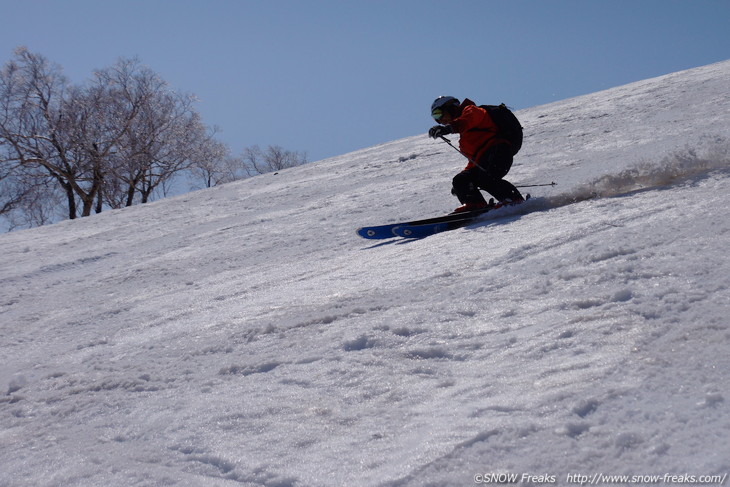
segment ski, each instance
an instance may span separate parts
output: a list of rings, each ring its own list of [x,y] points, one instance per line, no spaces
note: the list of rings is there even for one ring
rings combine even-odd
[[[395,237],[393,230],[400,227],[409,227],[421,225],[436,224],[466,220],[472,219],[493,209],[493,207],[487,207],[482,209],[467,212],[457,213],[453,213],[438,217],[424,219],[376,226],[362,227],[357,230],[357,233],[360,237],[368,239],[386,239]]]
[[[510,203],[506,205],[498,204],[480,211],[479,214],[473,215],[472,212],[463,214],[462,218],[445,221],[410,224],[405,224],[391,229],[394,235],[406,238],[418,239],[427,237],[435,234],[460,228],[476,221],[480,216],[488,211],[497,210],[506,206],[516,206],[524,202]],[[530,195],[528,194],[525,201],[530,200]]]
[[[437,223],[399,226],[393,229],[392,232],[394,235],[406,238],[420,239],[435,234],[460,228],[471,223],[479,217],[474,215],[474,217],[458,220]]]

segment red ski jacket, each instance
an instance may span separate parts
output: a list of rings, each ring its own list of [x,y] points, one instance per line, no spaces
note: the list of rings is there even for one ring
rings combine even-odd
[[[470,160],[465,169],[472,168],[486,150],[501,140],[496,138],[497,130],[496,125],[485,109],[476,106],[474,102],[465,98],[461,104],[462,114],[450,123],[453,131],[460,134],[460,151]]]

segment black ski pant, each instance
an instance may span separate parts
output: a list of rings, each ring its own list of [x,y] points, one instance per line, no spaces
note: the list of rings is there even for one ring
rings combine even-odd
[[[512,149],[510,145],[499,143],[486,150],[479,160],[476,166],[462,171],[453,178],[453,187],[452,192],[462,204],[471,203],[487,203],[479,189],[489,192],[498,202],[507,199],[521,199],[522,196],[515,186],[503,179],[511,168],[513,161]]]

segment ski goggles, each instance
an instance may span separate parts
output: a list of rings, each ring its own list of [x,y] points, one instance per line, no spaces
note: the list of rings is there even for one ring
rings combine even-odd
[[[442,117],[443,115],[443,111],[440,109],[442,108],[437,108],[433,110],[432,111],[432,118],[436,121],[438,122]]]

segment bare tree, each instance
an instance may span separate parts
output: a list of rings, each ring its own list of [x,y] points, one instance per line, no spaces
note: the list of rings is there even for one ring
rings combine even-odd
[[[262,174],[276,171],[308,163],[306,153],[294,152],[286,150],[279,146],[268,146],[265,151],[261,150],[258,144],[244,149],[243,155],[243,161],[249,175]]]
[[[58,210],[63,208],[65,196],[58,185],[51,179],[47,177],[40,177],[36,174],[27,174],[22,170],[16,181],[23,190],[23,195],[16,205],[3,215],[6,229],[10,230],[44,225],[56,221],[63,217],[63,212]]]
[[[165,195],[177,175],[186,172],[206,187],[307,163],[307,154],[285,150],[279,146],[269,146],[265,151],[253,145],[239,157],[232,156],[228,147],[214,138],[215,132],[207,128],[194,108],[194,97],[172,91],[165,81],[136,59],[119,59],[113,66],[96,71],[92,80],[82,85],[71,85],[63,75],[60,67],[20,46],[0,73],[0,214],[14,226],[41,225],[59,218],[59,210],[65,207],[65,215],[70,219],[101,212],[106,207],[117,208],[148,201],[156,195]]]
[[[96,74],[108,84],[117,84],[127,93],[145,94],[144,101],[135,112],[134,117],[118,142],[112,167],[115,177],[122,183],[108,188],[118,191],[124,189],[126,197],[125,205],[130,206],[137,197],[140,203],[148,202],[154,190],[161,188],[179,172],[190,168],[195,161],[224,156],[227,149],[213,139],[202,122],[199,114],[193,109],[194,97],[177,93],[169,89],[164,81],[148,69],[134,66],[127,61],[120,61],[116,67]],[[109,197],[110,201],[120,201],[118,194]]]
[[[0,215],[6,214],[14,210],[25,199],[25,195],[29,192],[29,188],[21,184],[21,180],[18,176],[19,166],[4,155],[2,142],[0,144]]]
[[[0,75],[0,98],[4,113],[0,121],[0,138],[3,142],[3,163],[6,167],[25,168],[27,173],[34,172],[37,178],[42,178],[40,171],[58,183],[66,194],[70,217],[76,217],[76,204],[74,188],[79,170],[60,129],[66,122],[61,113],[62,97],[67,85],[65,78],[60,74],[60,68],[49,63],[41,56],[34,55],[24,48],[18,48],[15,52],[15,59],[7,64]]]
[[[240,159],[234,158],[230,153],[229,147],[225,144],[216,141],[211,138],[201,149],[196,156],[190,168],[190,173],[192,177],[192,189],[208,188],[243,178],[247,175],[241,174],[242,164]]]
[[[8,114],[0,120],[0,138],[8,149],[4,153],[6,162],[19,165],[30,171],[43,172],[59,185],[66,197],[67,214],[70,219],[91,214],[94,199],[100,191],[104,173],[103,161],[106,154],[111,151],[124,129],[118,125],[113,126],[104,112],[108,99],[100,88],[86,90],[69,86],[59,67],[50,63],[42,56],[34,54],[23,48],[18,48],[15,53],[16,59],[7,65],[2,73],[2,85],[4,89],[0,96]]]
[[[148,201],[156,190],[163,188],[178,172],[190,168],[194,162],[202,163],[227,156],[227,148],[213,139],[192,106],[195,98],[172,91],[160,77],[134,59],[121,59],[112,67],[96,71],[92,82],[84,86],[70,86],[58,66],[24,48],[17,48],[14,59],[5,66],[0,74],[0,181],[3,192],[0,202],[0,211],[6,213],[20,204],[37,198],[23,198],[31,194],[43,195],[32,190],[47,187],[49,180],[57,184],[65,196],[68,218],[87,216],[93,211],[101,212],[105,205],[113,207]]]

